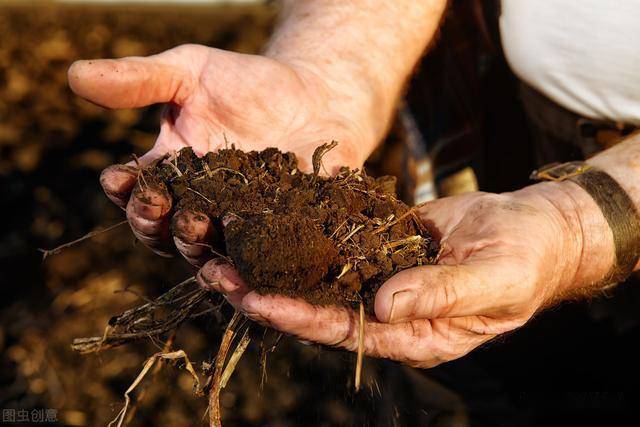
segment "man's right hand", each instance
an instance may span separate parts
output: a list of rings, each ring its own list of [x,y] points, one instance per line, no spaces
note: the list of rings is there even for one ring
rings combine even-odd
[[[359,125],[368,121],[361,116],[367,113],[356,109],[347,89],[341,91],[316,69],[299,63],[291,65],[263,56],[239,54],[198,45],[183,45],[154,56],[116,59],[77,61],[68,71],[69,83],[74,92],[92,102],[108,108],[135,108],[157,103],[167,103],[156,143],[151,150],[139,158],[139,164],[144,165],[163,155],[190,145],[199,156],[225,146],[225,139],[248,151],[274,147],[297,154],[302,170],[309,171],[312,153],[317,146],[332,139],[339,141],[338,146],[324,157],[323,162],[328,171],[333,172],[339,166],[361,167],[376,141],[375,133]],[[100,180],[106,194],[116,204],[126,210],[132,230],[138,239],[158,254],[170,256],[174,245],[194,265],[201,265],[211,257],[207,244],[213,230],[207,215],[200,212],[179,211],[172,214],[172,201],[168,194],[136,187],[137,171],[134,163],[113,165],[103,171]]]
[[[243,55],[200,46],[182,46],[151,57],[77,62],[69,70],[70,85],[75,92],[93,102],[111,108],[134,108],[156,103],[167,103],[159,136],[153,148],[139,160],[143,164],[189,145],[200,155],[224,146],[225,137],[243,150],[260,149],[272,146],[297,154],[302,169],[308,171],[313,151],[322,143],[337,139],[340,144],[322,159],[329,173],[335,172],[337,166],[360,167],[387,132],[403,88],[417,61],[435,33],[447,4],[446,0],[398,0],[391,2],[383,0],[284,0],[280,21],[263,56]],[[173,212],[169,195],[142,189],[136,186],[137,175],[133,164],[108,167],[102,174],[101,181],[107,195],[126,211],[133,230],[139,239],[158,253],[167,254],[173,252],[169,223],[178,249],[192,264],[201,265],[210,257],[208,246],[212,228],[207,216],[199,212]],[[240,291],[229,277],[238,277],[230,265],[216,266],[212,260],[197,274],[200,281],[209,272],[217,272],[220,286],[231,303],[237,306],[240,302],[230,294]],[[285,300],[275,307],[292,315],[305,314]]]

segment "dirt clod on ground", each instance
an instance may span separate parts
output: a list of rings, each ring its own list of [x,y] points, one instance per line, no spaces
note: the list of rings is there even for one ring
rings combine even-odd
[[[146,186],[171,194],[175,210],[187,210],[208,215],[217,229],[214,235],[223,237],[211,247],[214,253],[228,257],[244,280],[261,294],[273,293],[302,298],[313,304],[355,306],[362,302],[371,313],[375,293],[386,280],[400,270],[420,265],[434,264],[440,246],[423,227],[413,209],[396,199],[394,177],[372,178],[362,171],[342,167],[334,177],[319,176],[321,158],[330,143],[317,148],[313,157],[314,173],[300,172],[296,155],[269,148],[262,151],[244,152],[235,148],[225,149],[199,157],[189,148],[182,149],[175,157],[165,157],[145,169],[138,180],[139,188]]]

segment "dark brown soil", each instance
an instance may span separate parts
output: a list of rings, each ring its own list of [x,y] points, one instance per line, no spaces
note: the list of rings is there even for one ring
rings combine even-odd
[[[342,168],[336,176],[327,178],[319,175],[322,152],[332,145],[320,146],[314,155],[314,174],[300,173],[295,155],[270,148],[260,152],[245,152],[233,148],[207,154],[199,159],[189,147],[181,150],[175,159],[164,158],[146,169],[138,182],[138,187],[149,186],[166,191],[172,196],[175,210],[187,209],[208,214],[216,226],[218,236],[225,236],[212,249],[215,253],[230,258],[241,276],[252,287],[263,294],[274,293],[303,298],[313,304],[356,306],[362,301],[368,311],[372,311],[375,292],[394,273],[410,267],[434,263],[438,252],[438,244],[423,228],[414,211],[395,197],[395,179],[391,177],[372,178],[361,171]]]

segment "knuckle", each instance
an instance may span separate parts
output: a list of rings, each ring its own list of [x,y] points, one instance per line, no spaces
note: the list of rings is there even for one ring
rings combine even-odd
[[[340,330],[336,331],[335,339],[326,344],[332,347],[341,347],[347,349],[345,350],[353,351],[357,350],[358,344],[358,338],[357,333],[359,322],[354,311],[349,310],[344,321],[339,321],[335,324],[344,325],[346,326]],[[365,348],[367,354],[375,354],[376,352],[371,348]],[[314,306],[313,309],[318,313],[319,308]],[[367,345],[366,334],[365,335],[365,345]]]
[[[418,281],[419,285],[416,294],[417,302],[415,311],[423,313],[428,313],[430,317],[436,317],[445,316],[453,310],[458,303],[459,299],[458,291],[455,285],[450,279],[449,272],[445,270],[440,270],[435,276],[421,275]],[[413,312],[412,315],[421,314]]]

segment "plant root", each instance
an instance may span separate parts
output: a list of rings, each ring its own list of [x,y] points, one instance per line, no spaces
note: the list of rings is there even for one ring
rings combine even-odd
[[[137,411],[144,399],[149,386],[153,381],[162,367],[162,365],[156,363],[151,373],[151,377],[146,383],[141,385],[140,388],[141,388],[133,405],[132,405],[125,418],[123,425],[126,426],[132,421]],[[171,352],[171,348],[175,339],[176,331],[174,330],[168,339],[163,347],[162,352],[166,354]]]
[[[55,255],[67,248],[71,247],[84,241],[90,239],[94,237],[113,230],[122,225],[126,224],[129,220],[124,220],[117,223],[107,227],[103,229],[97,230],[92,231],[79,238],[64,244],[58,246],[52,249],[45,249],[39,248],[38,251],[42,252],[43,256],[42,260],[43,262],[50,256]]]
[[[183,359],[185,364],[185,369],[190,373],[194,380],[194,389],[196,394],[202,394],[200,380],[193,366],[184,350],[179,350],[171,352],[159,352],[148,358],[139,374],[133,382],[125,392],[124,395],[125,402],[123,407],[117,415],[115,419],[108,424],[108,427],[115,425],[117,427],[121,427],[124,425],[125,419],[131,400],[130,394],[132,393],[145,377],[149,371],[156,363],[159,359],[170,360],[176,360]]]
[[[196,286],[192,286],[195,281],[195,277],[191,277],[176,286],[158,298],[141,306],[128,310],[121,314],[110,319],[102,337],[77,338],[73,340],[72,349],[83,354],[97,352],[122,345],[129,342],[144,338],[152,338],[175,329],[183,322],[196,315],[195,310],[206,300],[210,298],[211,293]]]

